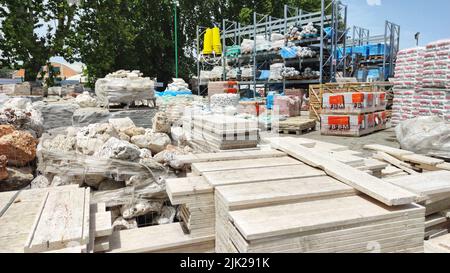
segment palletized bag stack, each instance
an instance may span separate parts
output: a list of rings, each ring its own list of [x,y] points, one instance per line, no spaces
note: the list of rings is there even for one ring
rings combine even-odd
[[[419,115],[420,108],[415,99],[421,94],[416,94],[416,90],[420,87],[422,81],[423,59],[425,49],[421,47],[417,47],[415,48],[407,49],[399,51],[397,58],[396,66],[395,70],[394,91],[395,96],[394,101],[392,117],[392,124],[395,125],[404,120],[412,118]]]
[[[422,87],[418,92],[419,96],[418,96],[420,107],[420,116],[429,115],[436,115],[450,121],[450,40],[442,40],[428,44],[424,56]]]

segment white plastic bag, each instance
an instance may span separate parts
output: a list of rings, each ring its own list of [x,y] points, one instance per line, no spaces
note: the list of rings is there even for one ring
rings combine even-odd
[[[396,127],[396,133],[397,139],[401,145],[402,149],[408,150],[420,154],[438,154],[450,157],[450,123],[445,121],[438,117],[419,117],[414,119],[410,119],[402,122]]]

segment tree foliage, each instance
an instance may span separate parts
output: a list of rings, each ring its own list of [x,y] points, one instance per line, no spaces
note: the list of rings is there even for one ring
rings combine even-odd
[[[75,11],[75,7],[68,4],[66,0],[51,0],[47,1],[27,0],[0,0],[0,17],[2,21],[0,31],[0,46],[2,65],[17,68],[24,68],[26,72],[25,80],[33,82],[42,66],[48,63],[50,57],[55,56],[62,56],[70,59],[74,52],[66,44],[67,39],[71,37],[71,25]]]
[[[27,71],[27,79],[34,78],[40,67],[48,61],[51,56],[62,56],[71,61],[82,61],[86,66],[86,73],[92,83],[98,78],[118,69],[138,69],[148,76],[157,77],[161,81],[169,81],[174,74],[174,7],[173,0],[82,0],[78,7],[68,5],[66,0],[0,0],[0,17],[4,20],[0,29],[0,48],[3,52],[3,58],[6,64],[16,67],[22,65]],[[284,17],[283,8],[285,4],[308,11],[320,11],[320,0],[180,0],[178,10],[179,47],[179,66],[180,76],[186,79],[195,73],[195,50],[197,25],[206,26],[221,26],[223,19],[227,19],[245,24],[253,23],[253,12],[271,15],[278,18]],[[54,26],[45,31],[46,35],[38,36],[36,31],[45,25]]]

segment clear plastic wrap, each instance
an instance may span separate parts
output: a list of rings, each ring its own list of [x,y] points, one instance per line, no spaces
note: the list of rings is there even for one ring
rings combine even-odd
[[[396,133],[397,139],[401,145],[402,148],[420,154],[435,154],[450,157],[450,123],[445,121],[438,117],[419,117],[401,122],[396,128]]]
[[[104,78],[97,81],[95,85],[95,92],[101,105],[103,106],[107,106],[111,103],[124,103],[129,104],[137,101],[154,99],[155,96],[154,83],[150,78],[142,78],[140,72],[136,71],[131,72],[127,71],[119,71],[108,75]]]

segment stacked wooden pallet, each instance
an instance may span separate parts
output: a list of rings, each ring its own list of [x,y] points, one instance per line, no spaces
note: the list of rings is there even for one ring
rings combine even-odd
[[[181,217],[183,225],[191,236],[200,237],[214,234],[214,217],[215,213],[213,188],[205,181],[203,177],[198,177],[192,176],[186,178],[170,179],[166,180],[166,189],[172,205],[181,205]]]
[[[192,117],[192,126],[191,135],[192,141],[199,145],[207,146],[207,148],[211,148],[217,151],[224,150],[252,148],[256,147],[258,143],[258,133],[259,131],[257,123],[248,120],[222,115],[200,115]]]
[[[13,192],[0,193],[0,252],[27,252],[31,253],[42,252],[57,252],[61,253],[68,252],[92,252],[96,250],[103,250],[108,248],[108,243],[105,239],[112,233],[110,213],[105,211],[102,205],[90,206],[90,190],[73,186],[62,186],[62,187]]]

